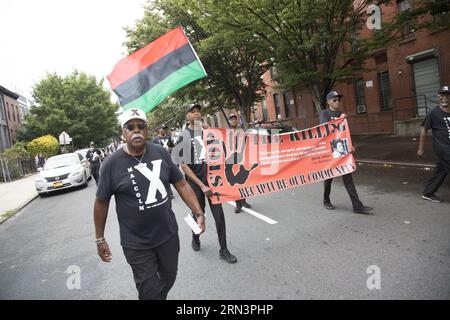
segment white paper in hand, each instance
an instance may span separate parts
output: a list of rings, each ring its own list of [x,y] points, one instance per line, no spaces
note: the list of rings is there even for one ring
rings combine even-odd
[[[194,220],[190,214],[188,214],[184,219],[189,226],[195,234],[199,234],[201,233],[201,229],[198,225],[196,221]]]

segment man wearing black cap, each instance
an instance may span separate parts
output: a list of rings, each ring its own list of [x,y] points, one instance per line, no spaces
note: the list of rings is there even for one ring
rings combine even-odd
[[[97,148],[95,148],[95,144],[92,140],[90,143],[90,148],[87,152],[86,155],[86,159],[89,161],[91,173],[96,183],[96,185],[98,185],[101,156],[101,151]]]
[[[448,174],[450,174],[450,104],[449,106],[450,91],[449,86],[443,86],[438,92],[438,97],[440,102],[438,106],[434,107],[426,116],[422,124],[417,154],[422,157],[424,153],[424,145],[427,133],[430,129],[432,130],[433,144],[433,150],[439,160],[435,168],[432,176],[426,184],[423,192],[422,199],[438,203],[442,201],[435,194],[445,179]]]
[[[164,147],[169,153],[170,154],[174,146],[171,135],[168,132],[168,127],[165,125],[161,125],[159,129],[158,136],[155,137],[152,142],[160,145]],[[170,187],[169,192],[169,197],[174,200],[174,195],[172,190]]]
[[[251,208],[251,205],[247,203],[245,199],[241,199],[236,201],[235,213],[240,213],[242,209],[242,207],[249,208]],[[229,118],[228,116],[230,128],[236,130],[238,129],[238,120],[236,115],[234,114],[230,114]],[[234,164],[227,164],[232,166]]]
[[[236,257],[230,253],[227,247],[225,219],[223,209],[221,204],[212,204],[209,198],[214,195],[208,185],[207,177],[206,151],[203,140],[201,105],[197,104],[193,104],[186,107],[186,118],[189,124],[181,134],[176,149],[172,154],[175,163],[180,163],[183,170],[186,176],[186,180],[189,182],[197,197],[203,212],[205,212],[205,195],[208,200],[210,208],[214,218],[220,246],[219,257],[229,263],[237,263]],[[194,251],[200,250],[200,242],[199,235],[192,233],[192,247]]]
[[[320,124],[343,117],[346,117],[346,115],[340,111],[341,105],[341,101],[342,95],[335,91],[332,91],[327,94],[327,99],[328,109],[324,110],[320,113]],[[342,176],[345,187],[350,197],[352,204],[354,213],[361,214],[368,214],[373,208],[366,206],[361,202],[357,193],[356,188],[354,184],[352,175],[351,173]],[[332,179],[324,180],[324,199],[323,201],[325,209],[332,210],[336,208],[331,204],[330,198]]]

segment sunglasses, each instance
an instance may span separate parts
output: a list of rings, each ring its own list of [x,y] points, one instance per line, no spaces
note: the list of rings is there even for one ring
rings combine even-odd
[[[125,124],[124,128],[126,128],[126,130],[130,131],[134,131],[136,127],[140,130],[142,131],[143,130],[148,127],[146,123],[139,123],[137,124]]]
[[[340,99],[334,99],[331,101],[335,102],[339,102],[342,100]]]

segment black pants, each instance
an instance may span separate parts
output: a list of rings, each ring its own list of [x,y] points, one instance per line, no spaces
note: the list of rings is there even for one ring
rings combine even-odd
[[[169,291],[172,287],[176,279],[178,263],[178,256],[180,248],[178,234],[176,234],[167,241],[158,247],[146,250],[136,250],[123,247],[124,254],[131,267],[138,292],[139,300],[165,300]]]
[[[212,204],[208,198],[209,206],[214,218],[219,241],[220,249],[224,249],[227,248],[226,235],[225,219],[223,209],[221,204]],[[204,214],[205,210],[205,199],[206,197],[203,192],[199,189],[197,187],[193,186],[194,191]],[[193,233],[193,238],[199,238],[200,236]],[[195,221],[197,216],[193,215]]]
[[[360,200],[356,190],[356,188],[353,181],[352,174],[347,174],[342,176],[343,181],[346,189],[350,197],[352,203],[353,209],[357,209],[362,208],[363,204]],[[328,202],[329,204],[330,200],[331,185],[333,179],[329,179],[324,181],[324,203]]]
[[[99,176],[99,172],[100,164],[92,164],[91,167],[91,173],[97,185],[98,185]]]
[[[427,182],[424,189],[423,194],[426,195],[431,195],[435,193],[439,188],[444,181],[448,174],[450,174],[450,159],[447,159],[443,157],[438,157],[439,161],[440,162],[437,162],[432,176]]]

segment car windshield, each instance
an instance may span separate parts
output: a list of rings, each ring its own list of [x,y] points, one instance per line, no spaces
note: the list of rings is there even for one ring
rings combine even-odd
[[[70,166],[74,165],[79,164],[79,160],[77,155],[73,154],[70,154],[72,155],[53,157],[49,158],[46,162],[44,166],[44,170],[48,170],[57,168],[62,167]]]

